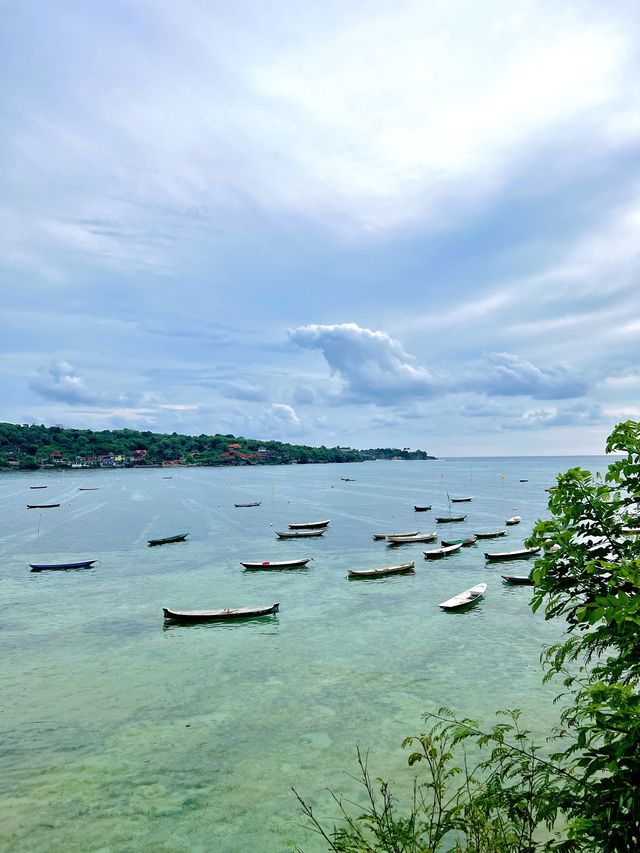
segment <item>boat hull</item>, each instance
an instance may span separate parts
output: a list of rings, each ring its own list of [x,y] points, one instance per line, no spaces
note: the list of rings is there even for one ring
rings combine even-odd
[[[499,531],[481,532],[475,532],[474,535],[477,539],[488,539],[501,537],[506,535],[507,530],[497,530]]]
[[[464,522],[467,516],[465,514],[464,516],[442,517],[436,517],[436,523],[442,524],[449,523],[455,523]]]
[[[439,605],[441,609],[448,611],[461,609],[473,604],[483,597],[487,587],[486,583],[481,583],[447,600]]]
[[[51,504],[37,505],[31,505],[27,504],[27,508],[30,509],[40,509],[53,508],[60,507],[60,503],[49,503]]]
[[[326,529],[331,522],[330,518],[329,520],[325,520],[316,522],[312,522],[289,524],[288,526],[290,530],[309,530]]]
[[[246,619],[269,615],[277,613],[279,609],[279,602],[269,606],[257,608],[245,608],[227,609],[207,611],[174,611],[168,608],[163,608],[164,618],[169,621],[185,624]]]
[[[485,552],[484,556],[486,560],[492,562],[527,559],[532,557],[539,553],[540,548],[535,548],[533,549],[526,549],[510,552],[495,552],[493,553]]]
[[[325,531],[325,528],[317,530],[284,531],[276,532],[276,536],[280,539],[287,539],[306,538],[319,537],[323,535]]]
[[[387,567],[365,570],[349,570],[347,577],[351,580],[380,578],[394,575],[414,573],[415,564],[413,561],[408,563]]]
[[[257,507],[261,505],[261,502],[252,502],[248,503],[234,503],[234,507],[239,508],[244,508]]]
[[[439,559],[444,557],[459,550],[463,546],[460,544],[457,544],[448,546],[423,552],[426,559]]]
[[[171,544],[178,542],[184,542],[189,534],[188,533],[174,536],[157,539],[148,540],[148,546],[151,547],[162,545]]]
[[[252,562],[242,562],[241,564],[247,571],[273,570],[284,569],[301,568],[307,565],[311,558],[305,558],[303,559],[288,561],[269,561],[260,563]]]
[[[59,564],[30,564],[30,568],[32,572],[49,571],[58,571],[90,568],[95,564],[96,560],[88,560],[69,563]]]
[[[417,512],[423,512],[431,510],[431,505],[427,506],[418,506],[414,505],[414,510]]]
[[[502,575],[503,580],[507,583],[513,585],[534,585],[533,581],[530,577],[526,576],[506,576]]]

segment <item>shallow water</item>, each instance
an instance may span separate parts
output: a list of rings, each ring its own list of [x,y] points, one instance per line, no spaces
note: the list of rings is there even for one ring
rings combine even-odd
[[[483,551],[519,548],[537,518],[547,517],[545,488],[554,483],[555,474],[575,465],[604,471],[604,458],[540,457],[225,469],[176,469],[169,480],[161,469],[0,474],[0,581],[3,672],[0,847],[21,853],[81,853],[255,851],[278,853],[299,845],[310,852],[324,849],[303,826],[291,785],[328,817],[335,815],[325,788],[354,793],[355,746],[369,747],[372,772],[400,781],[409,775],[400,741],[422,729],[421,715],[445,705],[491,725],[495,708],[519,706],[528,725],[543,736],[558,719],[550,700],[558,686],[542,686],[538,658],[543,645],[557,639],[559,629],[528,609],[530,589],[503,586],[500,572],[526,573],[530,563],[484,564]],[[524,520],[502,539],[485,541],[437,562],[422,559],[430,543],[391,548],[370,538],[374,532],[420,529],[455,538],[498,527],[517,512]],[[280,601],[280,614],[247,622],[168,627],[161,608],[190,609],[272,604]],[[417,574],[348,583],[347,569],[387,565],[415,558]],[[277,541],[274,531],[288,523],[332,518],[330,529],[319,539]],[[443,613],[437,603],[482,580],[489,584],[485,598],[466,613]],[[282,559],[313,556],[306,570],[244,573],[239,561]],[[30,573],[28,563],[98,558],[92,570]],[[468,514],[465,523],[436,526],[433,517],[448,513],[447,492],[452,496],[474,495],[471,503],[454,505],[454,514]],[[147,538],[190,532],[188,542],[148,549]],[[61,502],[60,509],[26,510],[26,502]],[[233,502],[263,501],[258,508],[233,508]],[[432,512],[414,513],[413,504],[432,504]]]

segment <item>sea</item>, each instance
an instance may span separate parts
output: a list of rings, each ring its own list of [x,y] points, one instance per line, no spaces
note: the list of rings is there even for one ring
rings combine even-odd
[[[540,653],[562,636],[563,626],[530,611],[531,588],[505,586],[500,573],[526,574],[532,563],[485,564],[484,550],[518,550],[537,519],[549,517],[547,488],[570,466],[605,472],[607,457],[509,457],[255,467],[38,471],[0,473],[0,642],[2,665],[0,700],[0,849],[19,853],[288,853],[296,849],[314,853],[327,849],[308,826],[293,793],[294,788],[328,827],[339,816],[329,790],[361,803],[355,750],[367,752],[370,774],[393,780],[398,791],[409,789],[416,769],[409,769],[401,740],[426,729],[425,715],[445,706],[490,727],[499,708],[521,708],[524,724],[542,741],[558,721],[557,684],[541,684]],[[390,547],[371,538],[374,533],[421,530],[455,538],[501,527],[515,513],[523,519],[501,539],[479,542],[437,562],[422,556],[433,543]],[[278,615],[247,621],[182,626],[165,624],[163,610],[262,606],[280,603]],[[347,580],[347,570],[389,565],[415,559],[415,574],[355,582]],[[438,603],[480,582],[487,582],[486,597],[466,612],[443,612]],[[322,538],[280,541],[274,533],[288,524],[332,519]],[[268,561],[312,557],[305,570],[246,572],[240,561]],[[97,559],[91,570],[31,573],[28,564]],[[450,514],[449,497],[472,496],[472,502],[453,504],[452,513],[467,515],[463,523],[437,525],[434,516]],[[189,533],[186,542],[151,548],[147,539]],[[60,502],[58,509],[26,509],[27,503]],[[234,503],[261,501],[257,508],[235,508]],[[415,504],[433,506],[429,512],[415,513]]]

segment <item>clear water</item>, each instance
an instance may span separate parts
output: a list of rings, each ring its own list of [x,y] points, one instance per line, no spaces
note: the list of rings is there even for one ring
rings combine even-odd
[[[335,815],[326,787],[354,794],[355,746],[369,747],[372,772],[401,781],[409,772],[399,742],[422,728],[421,714],[446,705],[491,724],[495,708],[521,706],[531,727],[544,735],[555,722],[554,685],[542,686],[538,658],[543,645],[557,639],[559,629],[528,610],[529,589],[503,586],[500,565],[485,566],[482,551],[518,548],[537,518],[547,516],[545,491],[558,472],[576,464],[603,471],[605,459],[557,457],[219,469],[159,470],[41,472],[0,475],[0,572],[2,673],[0,787],[0,847],[20,853],[236,851],[290,851],[296,843],[311,853],[324,848],[306,829],[290,789],[292,785],[326,817]],[[473,501],[453,508],[468,515],[467,522],[439,528],[446,539],[502,526],[516,512],[524,520],[503,539],[479,544],[441,561],[425,561],[421,553],[432,544],[390,548],[371,539],[374,532],[435,528],[434,515],[447,513],[447,496],[473,495]],[[191,609],[272,604],[280,601],[279,616],[242,623],[165,627],[161,608]],[[347,570],[401,562],[416,559],[416,574],[366,582],[347,582]],[[467,613],[442,613],[437,603],[482,580],[489,584],[485,599]],[[288,523],[332,518],[324,537],[302,541],[277,541],[274,532]],[[244,573],[239,561],[276,559],[312,555],[308,570]],[[28,563],[99,558],[94,570],[30,574]],[[187,543],[148,549],[147,538],[190,532]],[[26,502],[61,501],[60,509],[26,510]],[[235,509],[233,502],[262,500],[259,508]],[[432,512],[414,513],[413,503],[433,504]],[[526,563],[510,563],[509,569],[527,571]]]

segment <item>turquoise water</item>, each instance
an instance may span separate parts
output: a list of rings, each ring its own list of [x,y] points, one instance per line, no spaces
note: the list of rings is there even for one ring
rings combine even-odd
[[[296,843],[310,853],[323,849],[306,829],[290,789],[292,785],[325,816],[335,815],[326,787],[354,794],[355,746],[369,747],[372,772],[400,781],[409,775],[400,740],[422,729],[421,714],[444,705],[491,724],[494,708],[520,706],[533,730],[546,734],[558,712],[549,702],[558,686],[542,686],[538,661],[542,646],[557,639],[559,629],[528,610],[529,589],[503,586],[500,575],[506,566],[485,566],[482,551],[518,548],[538,517],[547,517],[545,490],[558,472],[577,464],[603,471],[605,459],[556,457],[220,469],[159,470],[74,471],[0,474],[0,593],[3,605],[0,632],[3,659],[0,847],[21,853],[244,851],[291,851]],[[500,526],[516,512],[524,521],[503,539],[487,541],[441,561],[425,562],[421,553],[432,544],[390,548],[371,539],[373,532],[435,528],[434,515],[447,513],[447,490],[451,496],[473,495],[473,503],[457,505],[467,522],[438,528],[449,539]],[[262,605],[281,602],[278,616],[242,623],[165,627],[161,607],[188,609]],[[406,560],[416,559],[416,574],[366,582],[347,582],[346,569],[382,566]],[[442,613],[437,603],[482,580],[488,583],[486,598],[467,613]],[[302,541],[277,541],[274,532],[288,523],[332,518],[324,537]],[[308,570],[244,573],[239,561],[280,559],[312,555]],[[28,563],[98,558],[92,571],[29,573]],[[146,539],[189,531],[187,543],[148,549]],[[61,501],[60,509],[26,510],[26,502]],[[259,508],[235,509],[232,503],[261,500]],[[433,504],[432,512],[414,513],[413,503]],[[509,570],[526,572],[528,563],[510,563]]]

